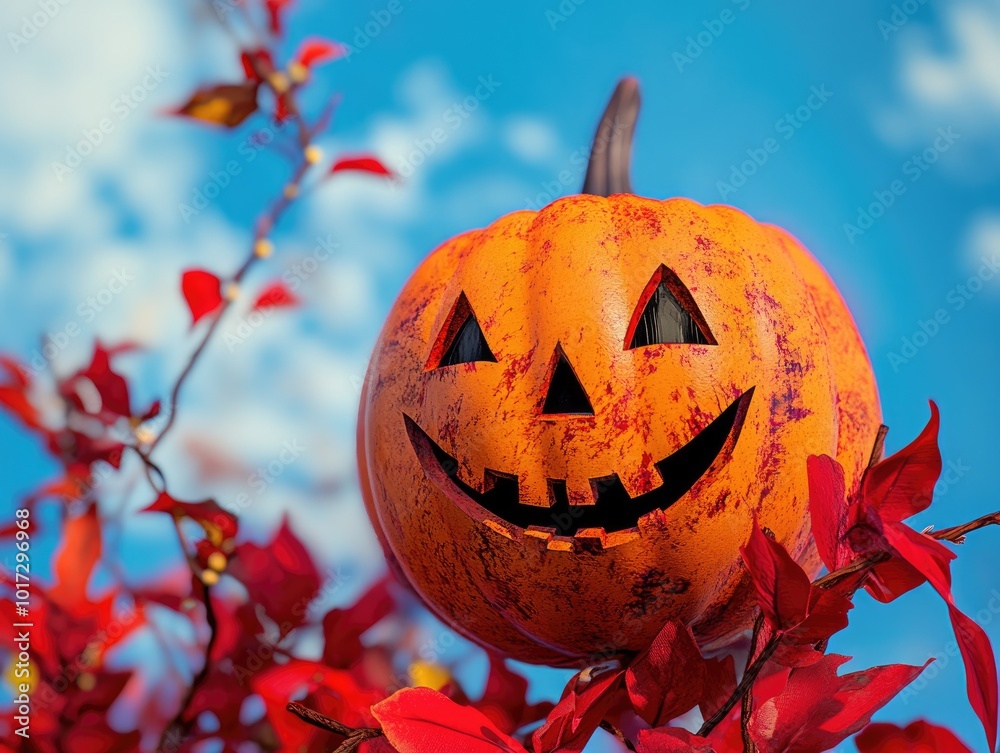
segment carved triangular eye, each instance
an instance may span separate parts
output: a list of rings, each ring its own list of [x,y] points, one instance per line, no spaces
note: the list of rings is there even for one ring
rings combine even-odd
[[[691,344],[714,345],[715,341],[689,292],[670,270],[661,265],[650,281],[640,300],[640,305],[645,301],[641,316],[633,316],[627,348],[631,349],[657,344]]]
[[[457,334],[441,361],[440,366],[446,366],[479,361],[496,362],[496,359],[488,345],[476,318],[471,312],[459,329]]]
[[[438,337],[429,359],[427,368],[431,369],[471,362],[497,362],[486,340],[475,314],[463,292],[456,301],[450,314]]]

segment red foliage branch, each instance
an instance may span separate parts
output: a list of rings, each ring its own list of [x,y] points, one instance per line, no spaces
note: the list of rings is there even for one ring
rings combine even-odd
[[[707,737],[728,715],[737,702],[745,698],[750,698],[748,692],[785,637],[782,633],[773,633],[762,649],[752,654],[755,658],[749,662],[742,679],[734,692],[718,712],[704,722],[698,734]],[[814,586],[825,589],[832,589],[847,580],[860,579],[851,589],[852,592],[864,586],[863,580],[867,573],[877,565],[890,559],[891,555],[885,553],[870,556],[827,574],[813,581]],[[928,534],[933,538],[957,544],[963,544],[967,534],[991,525],[1000,525],[1000,510],[983,516],[967,523]],[[759,615],[755,627],[763,623],[763,615]]]
[[[251,269],[274,251],[269,235],[301,193],[306,177],[319,170],[319,181],[348,170],[391,175],[374,156],[343,158],[321,172],[322,152],[311,142],[327,128],[337,99],[333,97],[312,124],[302,115],[296,96],[310,79],[310,68],[344,54],[343,46],[317,38],[306,41],[283,68],[275,64],[273,50],[288,2],[266,2],[269,32],[257,31],[248,2],[234,4],[257,38],[251,45],[241,45],[246,81],[200,88],[175,114],[233,129],[261,111],[260,96],[273,100],[273,120],[294,123],[297,144],[290,179],[255,223],[249,255],[234,272],[222,278],[207,270],[185,270],[180,286],[195,325],[205,317],[210,320],[169,391],[166,420],[158,434],[146,436],[143,424],[161,413],[159,400],[143,412],[131,410],[128,381],[114,369],[113,359],[133,346],[107,348],[97,343],[91,364],[57,383],[57,397],[63,401],[64,425],[52,427],[36,407],[36,386],[30,373],[10,358],[0,358],[6,381],[0,385],[0,402],[31,431],[42,435],[48,449],[63,464],[63,477],[25,499],[26,517],[40,501],[55,497],[71,503],[62,508],[66,541],[53,563],[56,581],[49,591],[39,590],[34,604],[41,628],[34,640],[31,679],[43,697],[31,735],[45,749],[123,751],[136,749],[139,732],[119,736],[106,723],[103,715],[120,694],[130,673],[108,674],[94,649],[100,636],[113,628],[120,636],[100,642],[103,652],[111,649],[131,631],[146,625],[144,605],[155,602],[197,621],[196,606],[200,603],[208,633],[203,660],[185,691],[174,717],[164,724],[157,750],[185,750],[201,710],[210,710],[225,723],[218,734],[231,746],[235,734],[269,748],[275,732],[268,726],[245,731],[238,717],[240,702],[251,690],[247,683],[215,668],[222,656],[232,652],[281,654],[280,642],[304,620],[305,609],[318,592],[322,581],[304,548],[285,525],[268,547],[236,543],[237,520],[212,500],[187,504],[170,496],[165,472],[151,456],[175,425],[181,392]],[[126,451],[139,456],[158,499],[146,511],[169,513],[192,574],[191,598],[117,590],[101,602],[93,605],[86,597],[87,584],[101,555],[100,521],[97,514],[95,464],[102,461],[118,470]],[[341,614],[333,625],[347,631],[366,629],[390,610],[391,601],[378,586],[370,594],[382,605],[370,614],[368,596]],[[226,570],[249,592],[251,603],[242,608],[216,602],[212,588]],[[256,298],[254,308],[294,305],[298,301],[280,283],[267,286]],[[330,664],[345,673],[363,651],[359,641],[329,651]],[[115,604],[120,595],[131,598],[139,611],[123,631]],[[258,641],[265,628],[257,609],[281,625],[278,640]],[[19,516],[18,524],[0,531],[0,536],[22,539],[29,524]],[[205,537],[193,542],[184,531],[186,521],[200,525]],[[367,707],[384,693],[364,694],[359,685],[357,706]],[[214,705],[223,696],[235,707],[235,717]],[[295,578],[295,588],[274,588],[286,576]],[[14,591],[15,581],[0,573],[3,589]],[[345,675],[329,675],[329,682],[355,683]],[[0,607],[13,613],[14,602],[0,599]],[[127,424],[129,439],[121,440],[118,430]],[[82,505],[83,515],[67,516]]]
[[[275,102],[274,120],[293,122],[297,133],[297,150],[291,175],[279,194],[256,220],[249,253],[235,272],[223,279],[201,269],[185,272],[183,289],[195,325],[202,316],[210,316],[210,323],[174,383],[169,397],[166,423],[141,456],[149,464],[150,456],[175,424],[181,390],[215,334],[222,319],[237,298],[240,284],[257,263],[271,255],[273,247],[268,237],[302,192],[303,182],[322,158],[322,153],[312,142],[328,124],[337,98],[332,98],[315,123],[310,124],[303,115],[297,99],[300,88],[308,81],[310,66],[338,58],[343,47],[327,40],[313,39],[306,41],[284,71],[275,66],[273,53],[260,42],[243,50],[241,55],[248,81],[239,85],[222,85],[200,90],[176,113],[231,127],[238,125],[258,109],[257,101],[261,89],[268,89]],[[202,578],[201,591],[209,633],[202,667],[195,676],[174,719],[164,731],[159,750],[173,737],[184,737],[193,720],[184,721],[189,707],[201,686],[209,678],[211,657],[216,640],[217,622],[211,596],[211,585]],[[255,308],[295,303],[296,298],[279,283],[272,285],[258,297]],[[268,5],[272,33],[279,30],[280,6]],[[366,157],[368,164],[357,169],[372,172],[370,165],[377,165],[384,175],[391,175],[375,157]],[[195,275],[202,284],[188,285]],[[196,579],[201,574],[193,564]],[[227,21],[224,15],[219,18],[224,25]],[[178,525],[178,536],[183,536]]]

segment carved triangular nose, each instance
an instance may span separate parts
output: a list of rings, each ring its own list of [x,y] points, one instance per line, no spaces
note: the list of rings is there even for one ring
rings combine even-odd
[[[545,415],[560,414],[594,415],[594,411],[585,390],[580,382],[561,347],[556,348],[556,364],[551,376],[542,411]]]

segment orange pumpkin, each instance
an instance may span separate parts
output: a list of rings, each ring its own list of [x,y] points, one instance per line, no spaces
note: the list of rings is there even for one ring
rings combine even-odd
[[[642,650],[669,619],[690,623],[702,644],[720,646],[748,626],[753,601],[739,551],[756,516],[810,570],[818,568],[807,525],[806,457],[827,452],[844,464],[850,484],[858,481],[881,419],[872,369],[851,316],[833,284],[810,253],[788,233],[727,206],[704,206],[686,199],[655,200],[623,194],[563,197],[538,212],[519,211],[442,244],[421,264],[402,291],[377,342],[365,383],[359,419],[359,469],[368,512],[390,561],[434,611],[454,629],[504,654],[530,662],[569,665]],[[638,98],[633,82],[625,81],[604,116],[587,181],[591,194],[627,184],[627,155]]]

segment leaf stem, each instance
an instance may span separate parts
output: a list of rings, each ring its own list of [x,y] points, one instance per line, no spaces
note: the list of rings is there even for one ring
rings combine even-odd
[[[600,727],[616,737],[621,742],[622,742],[629,751],[636,751],[634,744],[627,738],[621,730],[609,722],[601,720]]]
[[[757,749],[750,735],[749,725],[753,712],[753,692],[746,692],[742,698],[741,711],[741,732],[744,748],[744,753],[756,753]],[[747,657],[747,662],[744,674],[748,672],[757,650],[760,636],[764,622],[763,612],[758,611],[753,628],[750,651]]]
[[[202,589],[202,596],[205,607],[205,617],[209,630],[209,637],[206,644],[204,661],[197,674],[193,677],[183,700],[175,716],[165,728],[156,750],[160,753],[168,753],[178,748],[189,732],[194,720],[185,718],[188,709],[200,688],[208,678],[211,671],[211,657],[216,642],[217,632],[217,620],[211,595],[211,587],[205,583],[200,581]],[[172,740],[176,740],[177,745],[173,747],[166,747]]]
[[[727,701],[702,725],[697,734],[704,737],[711,733],[719,723],[725,719],[736,704],[747,694],[760,673],[780,644],[782,636],[781,632],[772,635],[753,661],[748,666],[736,689]]]
[[[309,724],[316,727],[345,737],[344,742],[332,753],[354,753],[363,742],[385,735],[380,728],[352,728],[293,701],[286,706],[287,710]]]

